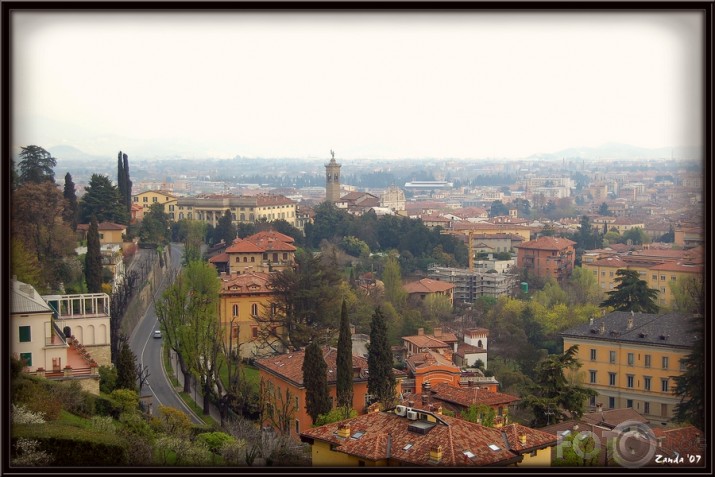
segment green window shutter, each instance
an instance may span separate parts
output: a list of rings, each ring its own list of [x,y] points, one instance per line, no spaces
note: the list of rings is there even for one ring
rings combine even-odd
[[[31,367],[32,365],[32,353],[20,353],[20,359],[26,363],[26,366]]]
[[[30,342],[31,340],[31,327],[29,326],[20,326],[19,329],[19,341],[22,342]]]

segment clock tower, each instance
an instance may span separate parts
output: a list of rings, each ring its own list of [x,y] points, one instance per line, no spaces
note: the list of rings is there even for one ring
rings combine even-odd
[[[340,199],[340,172],[341,164],[335,162],[334,151],[330,150],[332,158],[329,163],[325,165],[326,171],[326,200],[335,203]]]

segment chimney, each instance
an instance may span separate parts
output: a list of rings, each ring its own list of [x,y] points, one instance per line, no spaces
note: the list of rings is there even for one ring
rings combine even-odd
[[[429,458],[432,463],[437,463],[441,462],[442,457],[443,453],[443,449],[441,445],[438,445],[438,446],[430,448]]]
[[[350,435],[350,425],[348,424],[342,424],[342,423],[338,425],[338,429],[337,431],[338,437],[345,438],[349,437]]]
[[[418,328],[418,332],[417,335],[419,336],[423,336],[424,334],[424,328]]]
[[[350,325],[350,331],[351,335],[355,334],[356,330],[354,325]]]
[[[593,325],[594,323],[594,319],[595,318],[591,317],[589,319],[589,325]]]
[[[627,323],[627,330],[632,330],[634,325],[633,317],[632,316],[628,318]]]
[[[600,334],[604,334],[605,332],[605,321],[602,321],[600,325],[600,330],[599,328]]]
[[[442,413],[443,409],[441,405],[439,405],[436,410],[436,412],[438,415],[442,415]]]
[[[527,438],[526,434],[524,433],[520,433],[519,436],[519,440],[521,444],[526,444]]]
[[[434,328],[433,334],[435,338],[441,338],[442,334],[442,329],[441,327],[438,327]]]

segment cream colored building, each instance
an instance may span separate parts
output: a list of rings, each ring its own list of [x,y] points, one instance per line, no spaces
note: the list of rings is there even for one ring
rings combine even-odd
[[[12,279],[11,284],[11,312],[10,317],[11,341],[11,353],[25,362],[24,372],[59,381],[77,381],[85,390],[99,395],[99,381],[98,366],[111,364],[109,333],[109,297],[105,294],[48,296],[40,296],[31,285]]]
[[[164,205],[164,211],[168,216],[170,220],[177,220],[176,213],[177,197],[168,191],[160,190],[148,190],[132,196],[132,203],[142,206],[144,216],[148,212],[150,207],[154,204],[159,203]]]
[[[214,226],[218,225],[218,221],[225,213],[227,209],[231,211],[233,223],[254,223],[263,219],[269,221],[284,220],[294,227],[297,225],[296,202],[281,195],[262,194],[254,196],[240,196],[229,194],[209,194],[205,195],[193,196],[179,198],[177,206],[178,211],[175,220],[198,220]]]
[[[401,211],[405,211],[405,205],[406,201],[404,192],[398,187],[393,185],[386,189],[380,197],[380,207],[388,208],[394,212]]]

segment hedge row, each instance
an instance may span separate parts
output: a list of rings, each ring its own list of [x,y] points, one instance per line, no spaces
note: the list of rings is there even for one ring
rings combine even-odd
[[[36,440],[40,442],[40,448],[53,456],[51,466],[109,466],[126,465],[129,459],[125,441],[115,435],[91,429],[80,428],[56,422],[49,422],[41,425],[35,424],[16,424],[12,426],[12,444],[20,437]]]

